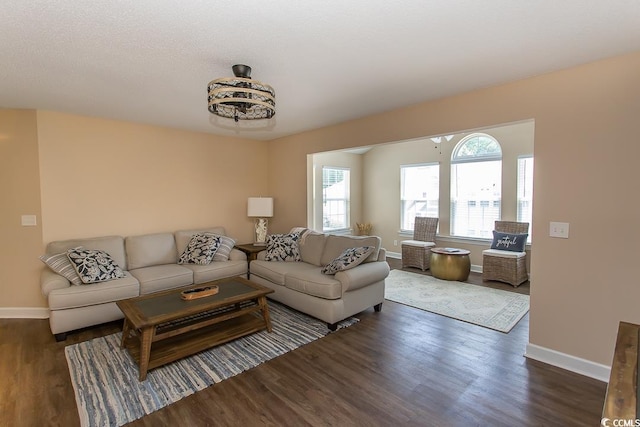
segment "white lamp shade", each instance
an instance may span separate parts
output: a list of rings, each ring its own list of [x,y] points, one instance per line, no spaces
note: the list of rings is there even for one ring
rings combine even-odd
[[[248,197],[248,203],[247,216],[252,217],[265,218],[273,216],[273,198],[267,197]]]

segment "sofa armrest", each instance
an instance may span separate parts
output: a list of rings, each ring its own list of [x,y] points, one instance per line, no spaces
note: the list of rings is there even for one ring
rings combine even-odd
[[[48,297],[49,293],[53,290],[58,289],[63,289],[71,286],[71,282],[64,277],[58,274],[47,268],[42,271],[40,278],[41,289],[43,296]]]
[[[383,280],[389,275],[390,267],[386,261],[382,262],[378,261],[361,264],[354,268],[344,271],[340,271],[335,274],[335,278],[341,282],[343,293],[364,287]]]
[[[385,261],[386,263],[386,249],[382,247],[381,247],[379,251],[379,252],[378,256],[377,261]]]
[[[232,261],[246,261],[247,257],[245,253],[237,249],[233,248],[230,253],[229,256],[229,260]]]

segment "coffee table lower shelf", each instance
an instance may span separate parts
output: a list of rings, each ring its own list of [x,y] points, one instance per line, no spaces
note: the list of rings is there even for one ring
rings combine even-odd
[[[140,370],[140,380],[144,380],[148,370],[164,365],[219,345],[268,328],[263,318],[251,313],[230,319],[158,341],[152,343],[147,367],[145,371]],[[124,341],[124,345],[139,367],[141,366],[140,356],[141,352],[141,338],[138,333],[131,334]]]

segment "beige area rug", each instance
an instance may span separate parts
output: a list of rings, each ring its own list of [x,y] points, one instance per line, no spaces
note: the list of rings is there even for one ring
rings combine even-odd
[[[445,316],[502,332],[507,333],[519,322],[529,310],[529,296],[460,282],[440,280],[430,276],[417,274],[399,270],[392,270],[386,281],[385,295],[386,299]]]

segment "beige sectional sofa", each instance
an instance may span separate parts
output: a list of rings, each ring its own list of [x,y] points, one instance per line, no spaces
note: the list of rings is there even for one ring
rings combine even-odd
[[[68,331],[119,319],[123,317],[115,302],[119,300],[162,290],[207,282],[214,280],[246,274],[248,269],[246,255],[236,249],[231,250],[228,261],[214,261],[206,265],[188,264],[178,264],[177,262],[193,235],[204,232],[225,236],[225,230],[221,227],[123,237],[119,236],[111,236],[50,242],[46,248],[46,254],[51,255],[63,253],[72,248],[80,246],[84,248],[106,251],[124,271],[124,277],[103,282],[84,285],[74,285],[66,278],[45,267],[41,275],[41,287],[43,294],[47,299],[50,311],[50,327],[57,340],[64,340]]]
[[[381,239],[376,236],[343,236],[322,234],[309,231],[302,233],[298,243],[301,261],[267,261],[267,251],[260,252],[255,260],[251,261],[249,268],[251,280],[275,290],[268,297],[326,322],[330,330],[335,330],[339,321],[372,307],[379,312],[384,301],[385,279],[391,271],[386,260],[386,250],[380,247]],[[332,274],[322,274],[322,268],[341,255],[345,249],[364,246],[374,246],[373,252],[360,264],[352,268]]]

